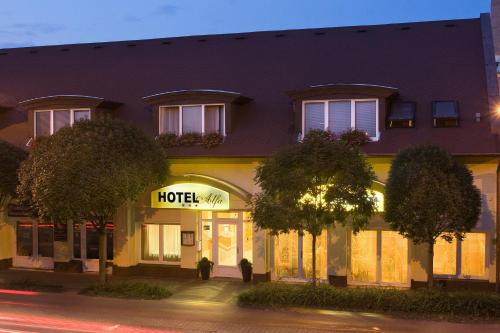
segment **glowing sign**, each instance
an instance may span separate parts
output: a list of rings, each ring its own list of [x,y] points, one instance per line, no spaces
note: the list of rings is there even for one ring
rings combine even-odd
[[[208,185],[195,183],[181,183],[164,187],[151,192],[151,208],[158,208],[191,209],[198,210],[229,210],[229,193]]]

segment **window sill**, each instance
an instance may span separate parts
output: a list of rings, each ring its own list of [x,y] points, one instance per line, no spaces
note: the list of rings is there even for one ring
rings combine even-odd
[[[177,262],[159,261],[153,261],[141,260],[140,259],[139,264],[149,264],[156,265],[173,266],[179,266],[181,265],[181,261]]]

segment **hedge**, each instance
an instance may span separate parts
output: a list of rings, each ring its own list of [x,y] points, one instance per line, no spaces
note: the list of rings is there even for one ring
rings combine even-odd
[[[462,292],[450,292],[421,290],[417,291],[388,288],[339,288],[324,284],[313,286],[312,284],[296,285],[281,283],[265,283],[241,293],[238,297],[238,305],[245,306],[284,307],[291,306],[326,308],[330,309],[405,314],[409,316],[434,316],[450,318],[487,319],[500,319],[500,296],[494,293]]]
[[[138,299],[158,300],[170,297],[172,294],[169,290],[162,286],[143,282],[113,282],[109,283],[92,285],[80,291],[80,294],[92,296],[102,296],[119,298]]]

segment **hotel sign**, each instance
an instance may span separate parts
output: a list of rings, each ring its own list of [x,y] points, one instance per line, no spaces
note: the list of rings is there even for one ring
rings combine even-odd
[[[214,187],[208,185],[195,183],[181,183],[164,187],[151,192],[151,208],[158,208],[191,209],[198,210],[229,210],[229,193]]]

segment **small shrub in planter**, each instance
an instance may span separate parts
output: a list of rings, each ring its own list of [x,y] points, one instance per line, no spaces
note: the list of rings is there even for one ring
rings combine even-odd
[[[214,263],[204,256],[197,264],[197,268],[198,276],[201,274],[202,281],[203,280],[209,280],[210,274],[210,273],[213,269]]]
[[[202,140],[202,136],[198,133],[185,133],[178,138],[179,145],[184,146],[192,146],[200,144]]]
[[[222,135],[218,133],[207,133],[209,134],[205,134],[202,138],[202,142],[201,143],[203,147],[207,148],[211,148],[219,145],[223,143],[224,139],[223,135]]]
[[[332,141],[338,140],[337,139],[336,135],[332,132],[327,131],[323,130],[311,130],[305,135],[304,140],[305,140],[313,141],[326,139]]]
[[[370,141],[368,134],[366,132],[354,129],[352,129],[345,132],[340,135],[340,140],[346,143],[346,144],[359,147],[364,145]]]
[[[160,135],[159,135],[157,139],[158,142],[164,149],[169,148],[175,147],[179,145],[179,138],[176,134],[172,133],[165,133]]]
[[[242,273],[243,281],[246,282],[250,282],[252,278],[252,263],[250,262],[245,258],[243,258],[240,262],[240,264],[239,265]]]

